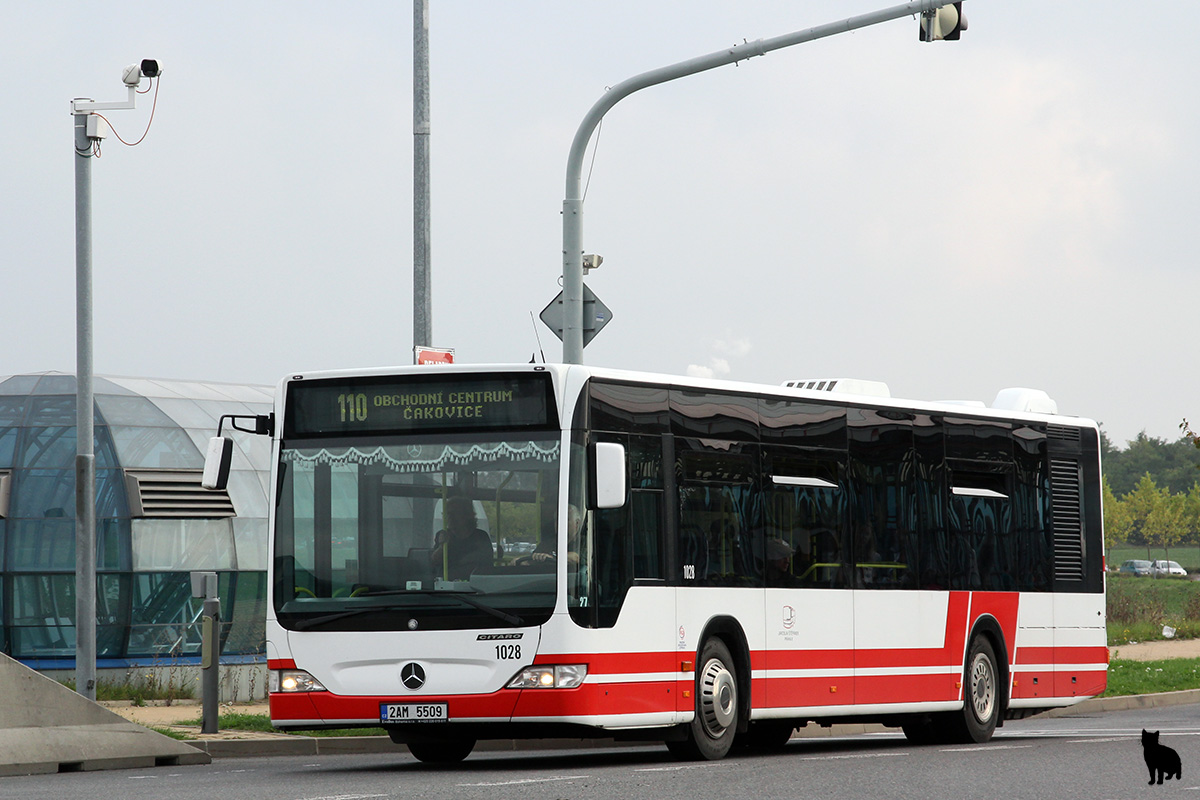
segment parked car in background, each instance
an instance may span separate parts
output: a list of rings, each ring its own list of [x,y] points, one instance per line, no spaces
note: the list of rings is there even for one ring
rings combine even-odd
[[[1165,560],[1154,560],[1151,565],[1150,570],[1152,577],[1186,577],[1188,573],[1178,562]]]
[[[1137,576],[1149,576],[1151,573],[1151,562],[1147,560],[1138,560],[1128,560],[1124,561],[1118,571],[1121,574],[1125,574]]]

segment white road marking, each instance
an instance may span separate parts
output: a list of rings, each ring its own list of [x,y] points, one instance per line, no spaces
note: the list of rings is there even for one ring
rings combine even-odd
[[[576,775],[572,776],[554,776],[545,778],[516,780],[501,782],[490,782],[458,784],[459,787],[490,787],[523,785],[563,781],[578,780],[590,777],[586,775]]]
[[[1033,745],[997,745],[985,744],[974,747],[948,748],[941,749],[941,752],[989,752],[1001,750],[1022,749],[1028,749],[1033,747]]]
[[[862,754],[842,755],[820,756],[806,757],[799,760],[818,760],[822,761],[829,760],[841,760],[871,758],[906,757],[911,755],[908,753],[874,753],[870,754]]]

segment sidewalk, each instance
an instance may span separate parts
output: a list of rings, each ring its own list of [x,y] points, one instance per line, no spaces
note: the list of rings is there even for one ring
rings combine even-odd
[[[187,742],[214,757],[282,755],[311,755],[343,753],[404,752],[404,746],[393,744],[388,736],[318,737],[269,732],[222,730],[215,734],[200,734],[202,710],[199,701],[185,700],[166,705],[156,704],[136,707],[127,702],[107,702],[101,704],[125,718],[147,727],[173,731],[190,737]],[[1044,717],[1200,703],[1200,689],[1180,692],[1092,699],[1074,706],[1045,712]],[[1200,639],[1169,640],[1129,644],[1111,648],[1113,658],[1136,660],[1153,660],[1200,657]],[[550,739],[522,741],[500,740],[479,742],[476,751],[503,751],[600,747],[614,746],[611,739]],[[828,728],[811,724],[795,733],[794,738],[831,737],[892,730],[878,725],[836,724]],[[266,702],[222,704],[220,714],[233,713],[260,715],[270,714]]]

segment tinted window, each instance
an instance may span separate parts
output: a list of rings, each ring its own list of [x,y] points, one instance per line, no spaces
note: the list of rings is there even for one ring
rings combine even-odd
[[[945,461],[945,439],[942,418],[918,414],[913,418],[914,456],[913,466],[917,496],[917,528],[920,532],[918,560],[918,587],[924,589],[944,589],[949,586],[950,548],[946,519],[945,499],[947,495]]]
[[[677,480],[679,491],[679,556],[685,585],[755,585],[759,583],[761,554],[756,552],[758,527],[755,481],[756,467],[755,446],[731,444],[722,447],[707,447],[697,440],[677,439]]]
[[[948,461],[951,490],[948,517],[951,531],[952,589],[1011,591],[1019,588],[1015,568],[1017,560],[1016,539],[1012,534],[1013,502],[1013,477],[1009,469],[995,462]]]
[[[758,440],[758,422],[757,401],[753,398],[727,394],[672,389],[670,393],[670,412],[672,432],[678,435],[707,438],[723,438],[747,441]]]
[[[596,441],[613,441],[625,445],[627,454],[628,500],[622,508],[598,510],[592,513],[596,529],[594,544],[595,553],[588,596],[592,599],[588,606],[571,607],[571,614],[578,624],[597,627],[610,627],[615,623],[628,590],[636,579],[666,579],[663,528],[663,510],[662,441],[660,437],[616,436],[600,434]]]
[[[1045,431],[1028,426],[1018,426],[1014,431],[1014,475],[1013,520],[1015,559],[1013,566],[1020,589],[1026,591],[1044,591],[1050,589],[1052,557],[1052,545],[1047,536],[1049,529],[1046,504],[1049,492],[1047,469],[1047,437]]]
[[[978,460],[1011,461],[1012,456],[1012,425],[1006,422],[957,418],[946,418],[946,454],[948,458],[960,458]]]
[[[845,448],[847,440],[846,423],[846,409],[838,407],[784,400],[762,400],[759,404],[762,442],[812,447]]]
[[[590,385],[591,404],[589,424],[593,430],[650,433],[666,432],[668,428],[668,390],[664,387],[621,385],[593,381]]]
[[[855,585],[867,588],[906,588],[917,585],[915,565],[919,563],[918,534],[915,523],[918,518],[917,484],[913,453],[912,414],[890,410],[852,409],[847,413],[850,425],[849,460],[849,479],[851,486],[851,549]]]
[[[847,494],[841,463],[841,454],[817,450],[804,450],[777,447],[764,450],[765,541],[764,546],[765,578],[767,587],[814,587],[833,588],[847,585],[849,575],[844,538]]]

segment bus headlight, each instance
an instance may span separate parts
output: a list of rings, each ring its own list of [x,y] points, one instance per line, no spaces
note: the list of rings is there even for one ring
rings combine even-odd
[[[508,683],[507,688],[526,689],[555,688],[575,688],[582,684],[587,674],[587,664],[578,664],[576,665],[541,665],[524,668]]]
[[[270,672],[269,681],[269,691],[275,693],[326,691],[325,687],[310,674],[302,670],[279,670]]]

